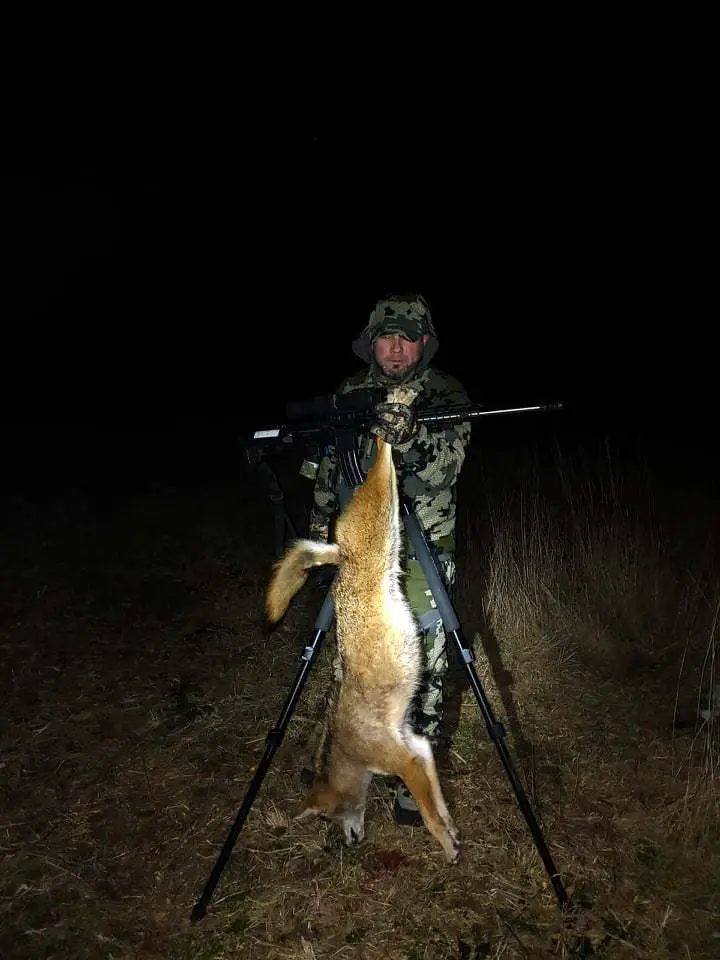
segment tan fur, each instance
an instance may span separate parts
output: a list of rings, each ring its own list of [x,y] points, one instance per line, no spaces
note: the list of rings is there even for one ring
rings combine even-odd
[[[340,560],[340,551],[338,546],[306,540],[299,540],[288,550],[280,561],[273,567],[273,575],[266,596],[266,613],[269,620],[274,623],[283,616],[292,598],[306,582],[310,569],[314,566],[319,566],[328,564],[337,565]]]
[[[417,625],[400,585],[400,524],[396,475],[390,446],[378,440],[378,458],[336,523],[336,544],[328,545],[299,540],[275,567],[265,603],[270,621],[278,620],[306,578],[311,565],[337,563],[339,568],[334,585],[337,642],[343,665],[343,677],[336,710],[331,722],[325,759],[299,817],[320,814],[341,823],[348,845],[363,840],[366,792],[373,773],[400,776],[414,796],[428,829],[442,846],[450,863],[457,859],[460,849],[459,834],[445,805],[429,741],[413,732],[407,718],[410,704],[420,682],[422,655]]]

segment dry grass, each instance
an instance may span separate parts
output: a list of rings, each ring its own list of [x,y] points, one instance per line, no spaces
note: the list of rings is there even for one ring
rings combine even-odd
[[[322,706],[332,653],[327,641],[204,919],[192,928],[187,919],[213,866],[294,678],[322,593],[308,588],[278,631],[268,635],[261,624],[261,599],[272,558],[272,518],[262,489],[222,482],[109,491],[5,499],[2,544],[0,759],[0,956],[11,958],[162,958],[166,960],[373,958],[412,960],[597,956],[677,960],[717,957],[720,945],[716,723],[697,722],[698,705],[714,680],[718,598],[709,514],[693,499],[692,522],[646,496],[649,486],[626,486],[612,457],[592,472],[560,455],[552,463],[514,471],[511,496],[500,459],[495,478],[468,464],[458,606],[468,637],[476,636],[477,667],[542,822],[544,835],[577,909],[563,916],[461,672],[454,675],[452,767],[442,775],[446,797],[465,839],[462,859],[450,867],[425,829],[397,827],[391,817],[392,785],[377,777],[371,789],[365,843],[347,850],[326,822],[292,820],[304,792],[299,779],[303,745]]]

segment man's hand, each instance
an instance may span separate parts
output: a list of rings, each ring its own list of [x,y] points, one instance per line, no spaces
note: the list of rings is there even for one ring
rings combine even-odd
[[[379,404],[375,407],[375,414],[378,422],[369,427],[370,432],[392,445],[402,444],[410,440],[417,431],[417,425],[413,408],[405,404],[388,402]]]

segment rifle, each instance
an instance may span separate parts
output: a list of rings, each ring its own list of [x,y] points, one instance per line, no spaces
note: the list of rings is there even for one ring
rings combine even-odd
[[[355,437],[367,429],[376,419],[374,411],[377,404],[386,398],[386,390],[382,388],[364,388],[347,393],[316,397],[306,401],[290,401],[285,408],[285,419],[283,423],[260,427],[253,432],[246,447],[249,458],[256,458],[263,448],[271,448],[299,442],[317,449],[333,444],[343,476],[348,486],[355,487],[363,481],[363,473],[358,461]],[[526,406],[488,409],[477,405],[434,407],[419,405],[416,409],[416,423],[431,426],[443,427],[491,416],[535,412],[551,412],[563,410],[563,404],[559,402]]]

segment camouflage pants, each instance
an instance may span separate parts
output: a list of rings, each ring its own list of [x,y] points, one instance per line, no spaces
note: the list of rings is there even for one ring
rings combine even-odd
[[[420,624],[425,655],[425,668],[421,687],[412,705],[411,720],[414,730],[426,736],[435,747],[438,743],[442,716],[443,694],[443,680],[448,668],[447,641],[439,614],[433,615],[436,605],[420,563],[410,555],[406,563],[407,576],[405,580],[406,594],[411,607]],[[434,544],[446,588],[450,594],[455,579],[454,537],[448,536]]]
[[[410,720],[414,730],[428,738],[435,748],[438,744],[443,711],[443,680],[448,668],[446,637],[439,614],[433,615],[436,605],[420,563],[410,554],[406,544],[404,568],[407,574],[404,580],[405,593],[412,610],[420,625],[422,642],[425,655],[425,665],[421,686],[411,706]],[[333,662],[333,685],[327,694],[324,718],[312,737],[309,750],[316,766],[324,746],[327,729],[326,723],[333,710],[342,676],[342,666],[340,658],[336,656]],[[454,537],[449,535],[432,544],[449,594],[455,581]]]

